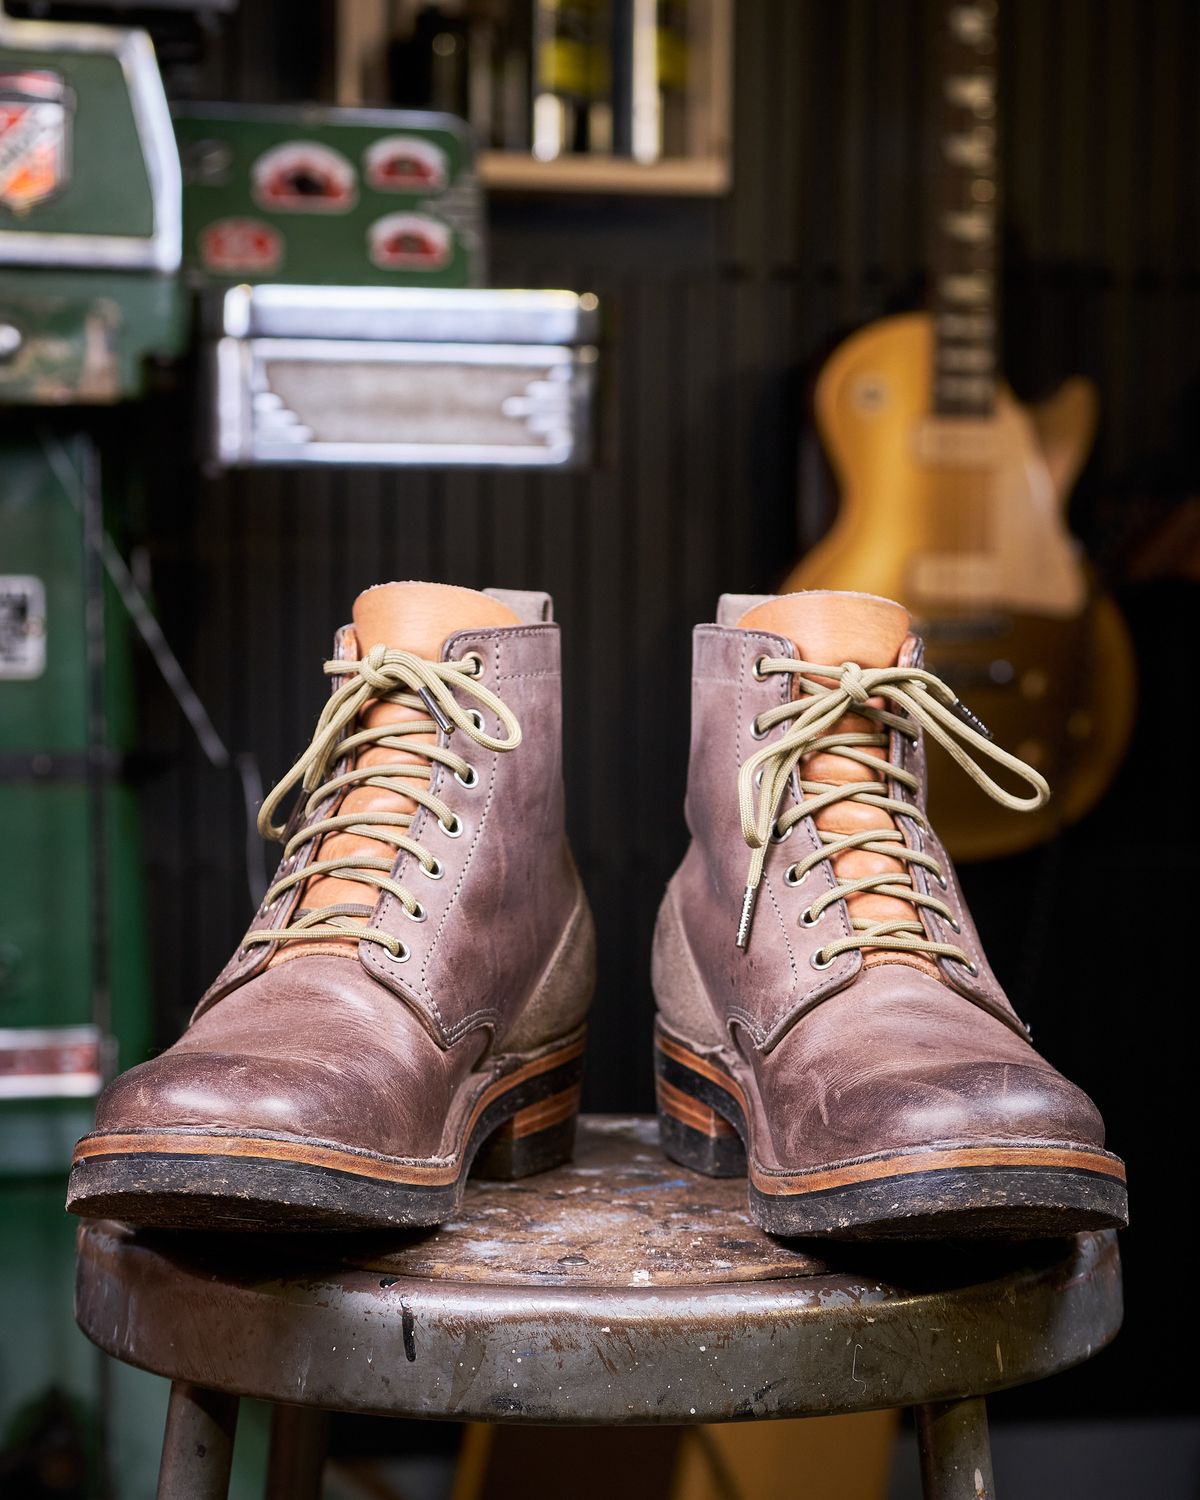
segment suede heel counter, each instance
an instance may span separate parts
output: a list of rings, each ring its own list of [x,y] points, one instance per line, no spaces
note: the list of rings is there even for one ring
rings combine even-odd
[[[719,1047],[725,1044],[726,1039],[698,970],[677,904],[674,883],[668,888],[660,907],[653,940],[651,968],[652,984],[659,1013],[666,1025],[681,1036],[697,1043]]]

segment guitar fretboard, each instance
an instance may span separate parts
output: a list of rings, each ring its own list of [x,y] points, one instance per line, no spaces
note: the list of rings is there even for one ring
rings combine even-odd
[[[944,13],[938,100],[934,113],[937,158],[930,254],[934,324],[933,406],[939,416],[988,417],[993,412],[997,361],[997,216],[998,212],[996,0],[948,0]]]

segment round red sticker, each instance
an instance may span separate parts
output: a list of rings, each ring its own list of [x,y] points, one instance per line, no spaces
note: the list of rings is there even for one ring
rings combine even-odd
[[[383,217],[371,225],[368,231],[368,252],[373,263],[383,269],[406,269],[430,271],[440,269],[450,261],[453,251],[452,235],[448,225],[424,215],[397,213]]]
[[[264,222],[249,218],[229,218],[213,222],[203,230],[199,239],[199,251],[202,264],[208,269],[221,273],[234,274],[275,271],[282,262],[283,242],[278,231]]]
[[[251,175],[254,198],[260,207],[278,211],[324,213],[345,212],[353,206],[357,193],[357,178],[354,166],[339,152],[316,142],[292,141],[266,151],[254,164]]]
[[[436,192],[444,188],[448,179],[447,153],[431,142],[416,136],[394,135],[382,138],[371,145],[364,154],[363,162],[365,179],[371,187],[380,191]]]

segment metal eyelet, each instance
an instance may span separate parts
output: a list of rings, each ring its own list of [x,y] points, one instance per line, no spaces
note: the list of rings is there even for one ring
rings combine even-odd
[[[949,890],[949,882],[947,877],[940,871],[935,873],[934,878],[943,891]]]
[[[758,716],[752,720],[749,731],[751,738],[758,740],[763,740],[770,734],[770,729],[759,730],[758,725]]]
[[[761,788],[765,767],[760,765],[755,771],[753,777],[753,784],[756,790]]]
[[[777,828],[773,830],[770,836],[770,842],[777,844],[781,844],[791,837],[795,824],[790,824],[785,832],[780,833]]]
[[[406,908],[403,909],[407,918],[411,921],[418,923],[424,922],[427,918],[428,914],[426,909],[418,902],[415,910],[410,911]]]
[[[400,942],[398,951],[394,954],[385,949],[390,959],[397,963],[406,963],[411,957],[411,949],[405,944]]]
[[[485,728],[484,715],[477,709],[473,708],[468,711],[468,715],[475,729],[482,732]]]
[[[436,881],[442,879],[445,872],[445,868],[442,862],[435,857],[431,865],[427,868],[423,863],[420,867],[422,872],[427,879]]]
[[[811,928],[817,925],[822,917],[813,914],[811,906],[802,912],[799,919],[802,926]]]
[[[752,665],[752,674],[756,681],[764,681],[766,674],[761,670],[763,665],[769,658],[761,656],[756,659]]]
[[[438,820],[438,827],[449,838],[456,839],[460,837],[464,830],[462,821],[456,813],[449,824]]]
[[[835,955],[823,961],[820,956],[824,949],[817,949],[810,957],[809,961],[812,968],[819,970],[824,970],[831,966],[836,956]]]
[[[469,651],[461,659],[461,665],[466,666],[472,664],[469,675],[477,679],[482,677],[485,665],[483,658],[477,652]]]
[[[465,778],[456,771],[453,778],[462,786],[467,789],[472,789],[479,785],[479,777],[477,772],[474,767],[470,766],[468,768],[469,779]]]
[[[960,963],[972,977],[977,977],[979,972],[977,964],[973,961],[967,961],[964,965],[961,960],[957,959],[953,961]]]
[[[802,884],[807,877],[807,872],[803,875],[797,875],[797,867],[794,863],[785,871],[783,879],[785,884],[791,887],[797,887]]]
[[[953,932],[957,934],[961,933],[961,928],[959,923],[955,917],[951,916],[943,919]]]

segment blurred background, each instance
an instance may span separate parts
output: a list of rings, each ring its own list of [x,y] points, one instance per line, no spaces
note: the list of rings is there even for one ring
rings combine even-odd
[[[938,787],[978,926],[998,974],[1049,1060],[1097,1098],[1131,1178],[1126,1325],[1116,1344],[1078,1371],[992,1400],[998,1482],[1009,1495],[1200,1494],[1200,1421],[1174,1294],[1186,1284],[1193,978],[1187,967],[1193,645],[1200,560],[1199,9],[1185,0],[1013,0],[961,7],[995,30],[987,98],[947,96],[946,3],[921,0],[223,0],[135,5],[9,0],[0,33],[0,1085],[0,1493],[20,1497],[152,1494],[166,1384],[102,1362],[70,1322],[72,1227],[61,1210],[66,1164],[101,1078],[171,1040],[236,941],[267,880],[253,803],[306,740],[323,691],[319,665],[358,590],[391,577],[550,590],[563,631],[569,830],[600,931],[600,1000],[591,1027],[585,1107],[626,1112],[653,1108],[649,942],[659,896],[683,849],[691,626],[713,618],[717,594],[829,583],[883,589],[858,558],[905,559],[902,593],[929,627],[932,655],[1007,745],[1043,763],[1060,791],[1059,813],[1018,848]],[[659,1457],[664,1495],[771,1495],[784,1480],[827,1496],[915,1494],[911,1444],[874,1417],[856,1439],[834,1423]],[[917,526],[923,448],[961,430],[993,452],[997,377],[1030,412],[1004,434],[1033,478],[1004,502],[1032,520],[1000,562]],[[329,1495],[450,1495],[459,1431],[343,1422]],[[931,308],[912,367],[833,386],[843,340],[894,315]],[[921,409],[910,475],[871,473],[867,427],[904,386]],[[233,1494],[254,1494],[266,1427],[244,1420]],[[1004,593],[1043,547],[1064,565],[1035,600]],[[860,552],[817,547],[857,491]],[[965,220],[948,198],[955,164],[982,186]]]

